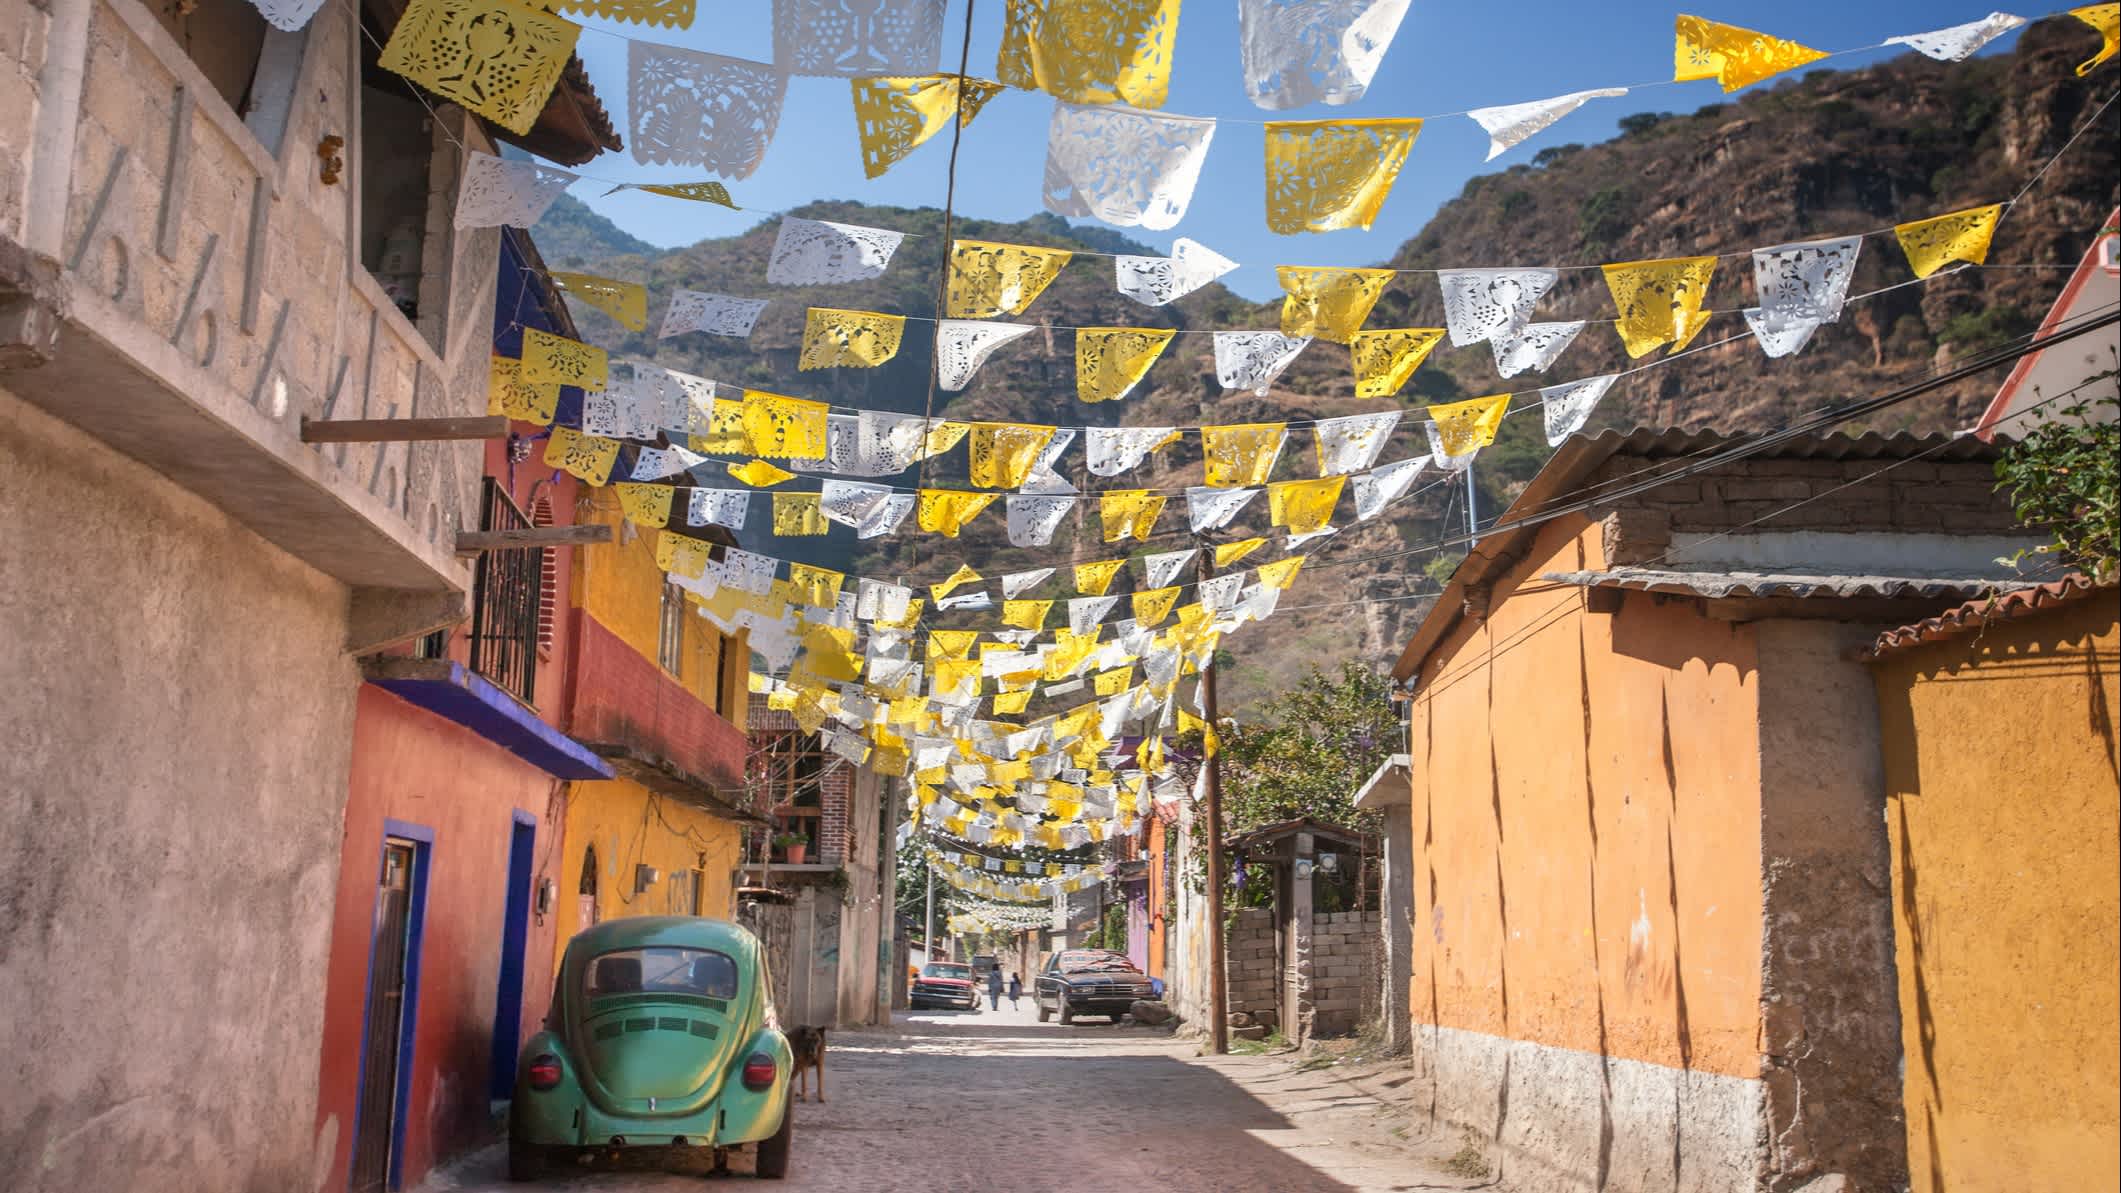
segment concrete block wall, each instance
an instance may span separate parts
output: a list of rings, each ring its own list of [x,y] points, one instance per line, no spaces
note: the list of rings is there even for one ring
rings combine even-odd
[[[1317,914],[1313,917],[1311,990],[1314,1016],[1312,1031],[1318,1035],[1349,1034],[1379,1009],[1379,989],[1382,943],[1382,919],[1377,910]]]
[[[1282,975],[1274,914],[1271,909],[1243,909],[1237,912],[1235,925],[1226,932],[1225,947],[1226,1000],[1231,1013],[1279,1012]]]

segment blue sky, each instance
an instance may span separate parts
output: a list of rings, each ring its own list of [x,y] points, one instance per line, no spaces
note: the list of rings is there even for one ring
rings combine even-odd
[[[1262,131],[1253,122],[1276,118],[1426,116],[1671,77],[1674,14],[1680,11],[1747,26],[1831,52],[1977,19],[1992,11],[1993,0],[1790,0],[1774,5],[1687,1],[1684,7],[1592,0],[1505,4],[1415,0],[1367,95],[1357,104],[1271,113],[1254,107],[1241,86],[1235,0],[1188,0],[1182,13],[1167,112],[1221,118],[1190,208],[1181,224],[1166,232],[1124,231],[1162,252],[1176,236],[1190,236],[1244,265],[1222,281],[1255,301],[1277,296],[1273,266],[1374,264],[1415,233],[1471,177],[1526,160],[1542,146],[1606,140],[1622,115],[1649,110],[1688,112],[1722,98],[1713,80],[1638,88],[1625,97],[1595,100],[1525,144],[1487,163],[1487,134],[1463,115],[1428,120],[1374,228],[1292,236],[1270,233],[1264,220]],[[777,136],[757,173],[727,183],[746,213],[631,191],[603,197],[613,182],[680,181],[704,177],[696,170],[636,164],[628,151],[594,160],[572,192],[632,234],[663,247],[739,233],[770,213],[822,198],[905,206],[940,206],[944,200],[948,133],[921,147],[879,179],[868,180],[861,169],[848,83],[841,79],[792,77]],[[1019,219],[1042,210],[1039,184],[1053,99],[1043,93],[1008,90],[994,98],[965,133],[958,171],[957,210],[980,218]],[[762,61],[772,60],[771,0],[699,0],[700,16],[688,31],[588,19],[577,48],[618,128],[626,129],[626,43],[610,33]],[[1004,0],[975,0],[969,74],[993,78]],[[951,0],[941,70],[954,70],[966,3]],[[1891,55],[1883,50],[1839,56],[1823,66],[1862,66]],[[2014,34],[1984,52],[2008,49]]]

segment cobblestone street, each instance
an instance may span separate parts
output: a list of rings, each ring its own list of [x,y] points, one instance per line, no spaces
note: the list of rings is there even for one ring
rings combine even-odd
[[[876,1193],[991,1190],[997,1193],[1153,1188],[1168,1193],[1291,1193],[1302,1190],[1508,1189],[1491,1177],[1453,1173],[1444,1165],[1459,1141],[1408,1139],[1413,1118],[1401,1098],[1415,1089],[1402,1068],[1375,1067],[1353,1081],[1343,1075],[1360,1066],[1304,1067],[1294,1054],[1197,1058],[1198,1044],[1160,1031],[1093,1021],[1069,1027],[1037,1023],[1028,998],[1017,1011],[903,1014],[890,1032],[836,1033],[828,1046],[827,1103],[798,1104],[794,1167],[784,1189]],[[579,1193],[654,1193],[699,1187],[699,1176],[604,1170],[548,1180],[544,1186]],[[524,1188],[504,1180],[502,1150],[493,1146],[424,1185],[420,1193],[497,1193]],[[748,1181],[748,1157],[738,1157],[732,1181]]]

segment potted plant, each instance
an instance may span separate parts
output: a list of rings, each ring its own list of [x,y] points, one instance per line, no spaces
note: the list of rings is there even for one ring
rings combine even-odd
[[[772,843],[783,851],[785,863],[792,865],[804,864],[807,852],[808,839],[794,832],[780,832],[773,837]]]

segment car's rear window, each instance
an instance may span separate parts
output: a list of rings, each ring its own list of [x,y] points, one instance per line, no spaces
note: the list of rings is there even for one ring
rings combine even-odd
[[[969,966],[954,964],[932,963],[923,968],[923,977],[971,980],[972,972]]]
[[[738,970],[734,959],[717,951],[669,946],[655,946],[606,952],[593,959],[585,969],[583,983],[585,995],[591,999],[634,994],[680,994],[726,999],[734,998],[738,988]]]

